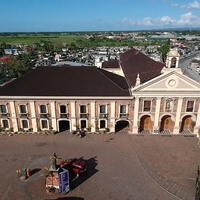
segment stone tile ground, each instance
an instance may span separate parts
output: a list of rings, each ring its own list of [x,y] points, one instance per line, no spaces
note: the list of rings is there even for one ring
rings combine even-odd
[[[175,136],[168,137],[153,135],[138,136],[125,133],[106,135],[92,134],[82,138],[76,136],[69,133],[62,133],[55,135],[28,135],[14,135],[10,137],[7,135],[0,135],[0,164],[1,168],[0,175],[1,180],[0,189],[0,199],[5,200],[54,200],[52,199],[69,200],[147,200],[178,200],[176,199],[190,200],[194,199],[196,174],[200,159],[199,155],[200,149],[197,144],[197,138],[193,137]],[[88,165],[88,171],[86,175],[75,180],[70,184],[71,190],[66,196],[57,192],[50,194],[46,193],[45,188],[45,167],[49,167],[50,163],[49,157],[55,151],[60,157],[64,159],[72,157],[84,157]],[[34,174],[24,182],[20,181],[15,170],[29,168],[34,170]]]

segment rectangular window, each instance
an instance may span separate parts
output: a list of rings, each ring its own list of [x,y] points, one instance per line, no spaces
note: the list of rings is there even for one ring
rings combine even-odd
[[[107,116],[107,114],[106,111],[107,113],[106,109],[106,105],[100,105],[99,108],[99,118],[106,118]]]
[[[102,129],[106,128],[106,121],[104,120],[100,120],[99,124],[100,122],[100,124],[99,128]]]
[[[28,129],[28,120],[23,120],[21,121],[22,125],[23,130],[24,129]]]
[[[46,114],[47,113],[47,109],[46,105],[40,105],[40,113],[42,114]]]
[[[82,129],[86,128],[86,120],[81,120],[80,123],[80,128]]]
[[[2,120],[2,124],[5,129],[9,128],[9,124],[8,120]]]
[[[47,118],[47,106],[45,105],[40,105],[40,118]]]
[[[100,107],[100,112],[101,114],[105,114],[106,112],[106,105],[100,105],[99,109]]]
[[[7,109],[6,105],[0,105],[0,110],[1,114],[7,114]]]
[[[143,107],[143,111],[147,111],[145,112],[150,111],[151,111],[151,101],[149,100],[145,100],[144,103]]]
[[[44,129],[48,129],[48,121],[46,120],[41,120],[41,128]]]
[[[128,117],[127,110],[127,105],[120,105],[120,118],[127,118]]]
[[[86,105],[80,105],[80,118],[87,118],[88,117],[87,113],[87,109]]]
[[[60,105],[60,118],[68,118],[67,109],[66,105]]]
[[[193,112],[194,105],[194,101],[187,101],[186,112]]]
[[[81,114],[85,114],[87,112],[86,109],[86,105],[81,105],[80,108],[80,112]]]
[[[27,112],[26,105],[21,105],[19,106],[20,108],[20,113],[22,114],[26,114]]]
[[[67,113],[67,110],[66,105],[60,105],[60,113],[64,113],[63,114]]]

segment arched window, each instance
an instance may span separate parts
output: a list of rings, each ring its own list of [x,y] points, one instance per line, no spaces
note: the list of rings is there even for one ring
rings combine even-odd
[[[176,60],[177,60],[174,56],[171,60],[171,68],[175,68],[176,66]]]

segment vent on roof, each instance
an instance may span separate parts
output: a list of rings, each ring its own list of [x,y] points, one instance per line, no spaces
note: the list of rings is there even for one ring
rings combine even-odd
[[[135,53],[136,56],[139,52],[138,49]]]

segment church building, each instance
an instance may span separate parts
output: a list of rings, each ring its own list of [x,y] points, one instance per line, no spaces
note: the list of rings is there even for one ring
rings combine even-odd
[[[81,66],[80,67],[64,66],[60,66],[38,67],[25,75],[5,85],[0,87],[0,124],[1,130],[12,130],[15,132],[21,131],[30,132],[28,131],[36,132],[52,130],[60,132],[68,130],[72,131],[78,128],[82,128],[91,132],[105,131],[116,132],[123,132],[131,134],[169,134],[196,135],[200,127],[200,84],[185,75],[179,67],[179,62],[180,56],[177,51],[172,49],[167,55],[166,63],[156,62],[136,49],[132,49],[122,54],[121,53],[119,60],[104,62],[102,68]]]

